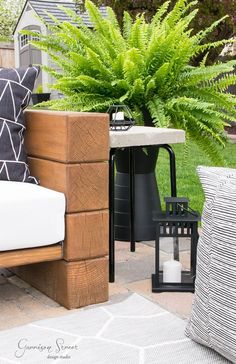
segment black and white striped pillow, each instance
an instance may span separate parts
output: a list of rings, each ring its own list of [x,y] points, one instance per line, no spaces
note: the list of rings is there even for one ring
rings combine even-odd
[[[202,222],[202,232],[198,243],[197,264],[197,273],[195,285],[195,294],[191,317],[186,330],[186,334],[192,339],[204,345],[212,348],[225,357],[236,364],[236,169],[219,168],[209,167],[198,167],[198,172],[206,198],[203,211]]]
[[[13,68],[9,69],[5,68],[0,68],[0,180],[4,180],[37,183],[35,178],[30,176],[29,169],[27,163],[27,158],[24,146],[24,136],[25,126],[23,114],[23,110],[28,106],[35,81],[39,73],[39,67],[29,67],[27,68],[21,68],[17,69]]]

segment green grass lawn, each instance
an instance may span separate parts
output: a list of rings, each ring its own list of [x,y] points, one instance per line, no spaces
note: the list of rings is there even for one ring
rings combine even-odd
[[[176,156],[177,178],[177,193],[178,197],[188,197],[190,201],[190,206],[201,213],[204,200],[204,196],[199,179],[196,172],[196,168],[198,165],[211,166],[213,165],[209,158],[193,143],[189,148],[188,156],[184,158],[185,148],[183,144],[173,146]],[[169,160],[168,153],[161,148],[158,160],[157,169],[157,176],[159,191],[163,205],[163,198],[170,195],[169,168]],[[223,155],[228,167],[236,168],[236,144],[228,144],[226,148],[222,152]]]

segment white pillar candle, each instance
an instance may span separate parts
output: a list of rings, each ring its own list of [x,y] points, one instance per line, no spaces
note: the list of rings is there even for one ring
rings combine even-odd
[[[163,283],[181,283],[181,276],[182,264],[178,261],[174,260],[170,260],[163,263]]]
[[[116,121],[120,120],[124,120],[124,112],[116,112],[118,113],[113,113],[112,116],[112,120],[118,120]]]

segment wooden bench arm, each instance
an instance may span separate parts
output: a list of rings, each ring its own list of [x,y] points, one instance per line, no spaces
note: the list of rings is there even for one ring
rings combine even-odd
[[[66,197],[66,238],[63,245],[63,260],[53,262],[34,264],[16,268],[17,273],[31,284],[68,308],[73,308],[104,301],[108,299],[108,266],[107,262],[108,246],[108,182],[109,136],[109,114],[90,113],[58,112],[43,110],[27,110],[25,113],[27,130],[25,138],[31,174],[38,177],[42,186],[64,193]]]

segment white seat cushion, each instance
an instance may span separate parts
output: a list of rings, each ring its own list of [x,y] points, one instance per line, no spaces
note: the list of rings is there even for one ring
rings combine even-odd
[[[28,248],[54,244],[63,240],[65,232],[65,223],[64,219],[65,211],[65,198],[64,194],[36,185],[28,183],[4,181],[0,181],[0,222],[1,226],[0,231],[0,251]]]

